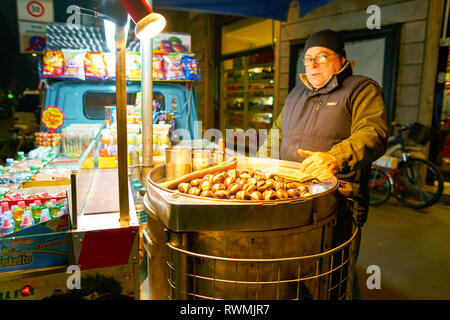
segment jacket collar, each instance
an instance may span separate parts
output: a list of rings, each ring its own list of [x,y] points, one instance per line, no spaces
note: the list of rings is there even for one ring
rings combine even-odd
[[[320,94],[325,94],[333,90],[337,87],[339,87],[344,79],[352,74],[352,68],[350,63],[351,62],[347,61],[340,70],[332,75],[326,84],[322,87],[318,89],[315,88],[308,82],[306,74],[299,74],[300,79],[305,86],[311,91],[311,94],[322,93]]]

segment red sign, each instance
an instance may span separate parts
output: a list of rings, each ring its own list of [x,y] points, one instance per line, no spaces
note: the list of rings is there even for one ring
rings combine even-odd
[[[39,2],[37,1],[30,1],[27,5],[27,12],[32,16],[37,18],[43,16],[45,12],[44,6]]]
[[[55,106],[49,106],[43,110],[42,113],[42,120],[41,120],[44,126],[51,131],[57,130],[58,129],[62,127],[64,123],[65,116],[61,109],[59,107]]]

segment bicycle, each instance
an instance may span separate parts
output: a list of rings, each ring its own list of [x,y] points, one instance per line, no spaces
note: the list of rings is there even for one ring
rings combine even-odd
[[[369,180],[369,191],[370,195],[369,202],[371,206],[378,206],[388,201],[392,194],[397,200],[404,205],[411,208],[418,209],[426,208],[434,204],[439,200],[443,193],[444,181],[442,174],[436,165],[425,159],[412,157],[406,149],[405,143],[404,132],[411,130],[415,124],[405,126],[394,122],[391,124],[400,128],[398,135],[389,138],[388,144],[397,143],[389,149],[384,156],[372,164]],[[401,159],[392,156],[397,150],[401,150]],[[427,142],[421,141],[420,145]]]

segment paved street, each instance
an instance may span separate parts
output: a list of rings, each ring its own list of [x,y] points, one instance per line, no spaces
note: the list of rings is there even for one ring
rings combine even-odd
[[[395,198],[391,198],[389,202],[379,207],[371,207],[367,221],[362,230],[362,239],[360,253],[357,265],[357,269],[360,280],[362,299],[450,299],[450,206],[437,205],[421,210],[415,210],[407,208],[398,202]],[[366,281],[370,275],[365,272],[369,265],[378,265],[381,270],[381,289],[367,290]]]

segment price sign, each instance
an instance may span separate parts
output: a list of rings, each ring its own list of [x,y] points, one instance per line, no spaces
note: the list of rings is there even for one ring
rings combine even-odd
[[[61,109],[59,107],[55,106],[49,106],[43,110],[42,113],[42,118],[41,120],[43,125],[51,132],[53,132],[58,129],[62,127],[64,123],[65,116]]]

